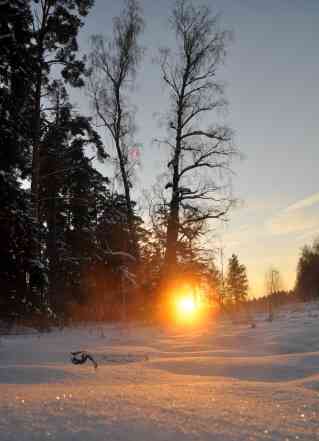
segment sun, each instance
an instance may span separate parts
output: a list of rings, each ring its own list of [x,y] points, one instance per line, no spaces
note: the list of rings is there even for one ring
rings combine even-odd
[[[178,297],[176,300],[176,312],[177,316],[180,320],[185,321],[193,320],[197,316],[198,310],[198,306],[195,301],[194,297],[191,295],[183,295],[185,296]]]
[[[189,283],[181,282],[178,284],[172,285],[170,289],[166,293],[166,297],[161,305],[160,310],[162,314],[161,318],[172,324],[192,327],[203,324],[208,315],[208,305],[206,301],[206,294],[204,287]]]
[[[193,314],[196,309],[196,306],[193,298],[189,297],[183,297],[185,298],[181,298],[178,303],[178,306],[181,312],[185,314]]]

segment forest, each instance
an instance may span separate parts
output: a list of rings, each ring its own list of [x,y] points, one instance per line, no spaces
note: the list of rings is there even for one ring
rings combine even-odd
[[[143,104],[132,100],[132,88],[143,66],[146,52],[141,40],[146,23],[138,0],[127,0],[105,35],[91,35],[89,52],[84,54],[78,43],[79,34],[94,6],[94,0],[1,0],[0,6],[0,286],[1,320],[60,320],[113,320],[137,318],[148,319],[167,314],[166,305],[173,291],[186,289],[202,293],[207,304],[225,308],[244,303],[248,298],[248,274],[237,254],[232,254],[225,271],[217,266],[216,245],[207,240],[208,233],[216,223],[227,221],[236,202],[230,184],[233,160],[240,153],[233,140],[233,130],[221,121],[220,114],[228,105],[219,73],[231,41],[231,33],[223,28],[220,18],[208,9],[186,0],[177,0],[167,17],[176,46],[159,49],[156,65],[168,98],[162,119],[166,129],[166,138],[154,140],[166,151],[166,171],[145,199],[146,211],[136,202],[135,177],[141,160],[140,149],[135,139],[135,108]],[[296,287],[293,294],[304,300],[319,298],[319,247],[316,243],[302,251],[298,265]],[[91,116],[82,115],[72,101],[72,90],[84,88]],[[109,164],[110,175],[102,174],[97,163]],[[273,296],[280,288],[268,292]]]

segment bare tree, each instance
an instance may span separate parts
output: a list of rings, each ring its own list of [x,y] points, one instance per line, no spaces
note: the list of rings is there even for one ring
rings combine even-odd
[[[109,136],[115,148],[118,168],[124,190],[127,209],[127,221],[132,239],[133,253],[138,261],[139,258],[139,249],[134,218],[134,209],[131,197],[132,177],[132,162],[129,156],[129,144],[132,140],[134,132],[134,110],[128,104],[127,90],[135,76],[142,57],[143,51],[138,42],[139,37],[144,27],[144,23],[140,6],[137,0],[127,0],[121,15],[113,20],[113,39],[109,40],[105,37],[98,35],[92,37],[92,50],[90,56],[90,68],[89,91],[91,95],[95,113]]]
[[[194,5],[188,0],[177,0],[171,19],[171,24],[176,34],[178,48],[176,54],[168,49],[162,50],[160,62],[163,79],[170,93],[170,108],[167,121],[169,135],[163,141],[170,149],[170,158],[168,165],[170,179],[165,188],[172,190],[167,204],[168,209],[165,265],[173,269],[177,261],[177,248],[180,233],[188,226],[199,224],[211,219],[224,218],[232,203],[225,178],[230,164],[230,160],[235,151],[232,144],[232,132],[227,126],[216,124],[205,124],[204,119],[211,118],[212,114],[225,106],[226,102],[223,95],[223,88],[216,78],[217,69],[224,59],[226,46],[229,36],[228,32],[219,30],[219,16],[213,16],[208,8]]]
[[[279,270],[273,267],[270,267],[267,271],[265,277],[265,279],[266,291],[268,295],[268,321],[272,321],[274,317],[274,313],[273,308],[274,297],[282,288],[282,283],[281,276]]]
[[[266,277],[265,278],[267,294],[272,295],[278,293],[282,288],[282,283],[280,273],[278,269],[273,267],[270,267],[266,273]]]

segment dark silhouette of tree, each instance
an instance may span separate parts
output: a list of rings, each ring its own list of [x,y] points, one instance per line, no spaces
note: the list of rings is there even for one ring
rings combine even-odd
[[[71,296],[75,301],[84,298],[82,270],[85,265],[94,258],[96,252],[95,239],[95,231],[99,207],[102,203],[101,199],[106,191],[107,179],[102,177],[92,166],[92,158],[86,156],[85,151],[88,147],[95,148],[99,156],[105,157],[103,146],[99,136],[92,127],[89,119],[79,115],[74,112],[70,103],[64,86],[55,80],[50,87],[50,93],[52,109],[47,120],[47,130],[42,142],[40,159],[41,163],[40,196],[39,202],[41,217],[41,223],[46,225],[47,230],[46,247],[46,260],[49,264],[49,293],[50,303],[56,311],[63,311],[63,306]],[[68,285],[68,295],[64,292]]]
[[[276,304],[276,302],[274,302],[275,296],[277,293],[282,291],[282,282],[279,270],[273,267],[271,267],[266,273],[265,279],[266,289],[266,290],[268,297],[269,302],[268,303],[268,321],[272,321],[274,317],[274,307]]]
[[[78,50],[77,36],[80,28],[83,24],[82,18],[86,16],[93,4],[93,0],[32,0],[32,22],[31,26],[32,36],[30,51],[33,58],[32,83],[33,81],[32,96],[33,107],[32,112],[32,141],[31,194],[33,218],[38,228],[37,239],[33,251],[33,260],[36,268],[42,265],[41,258],[41,244],[39,235],[41,227],[40,221],[41,217],[40,208],[41,164],[41,149],[43,145],[43,138],[46,132],[46,100],[48,96],[50,85],[50,72],[55,66],[55,72],[59,72],[64,81],[74,87],[79,87],[83,85],[83,76],[85,69],[84,61],[76,58]]]
[[[277,268],[271,267],[266,273],[265,279],[266,287],[267,294],[270,295],[276,294],[277,292],[282,291],[282,282],[279,270]]]
[[[267,295],[260,297],[256,298],[248,299],[247,300],[249,307],[252,311],[259,312],[265,312],[269,308],[269,304],[275,305],[277,307],[287,304],[296,302],[297,298],[294,291],[281,291],[281,290],[271,295]]]
[[[104,268],[104,298],[107,299],[107,303],[113,303],[117,309],[117,317],[126,320],[130,314],[137,314],[137,306],[141,308],[140,297],[138,306],[137,304],[135,294],[137,282],[135,273],[131,272],[132,264],[136,262],[131,254],[130,239],[130,231],[127,224],[127,208],[125,196],[121,194],[114,193],[109,195],[109,198],[105,201],[102,213],[99,218],[96,237],[99,245],[100,253],[102,257],[101,261]],[[133,218],[136,229],[137,239],[142,242],[142,219],[136,216]],[[102,274],[102,269],[101,264],[97,263],[100,269]],[[148,279],[145,273],[143,279]],[[142,284],[138,288],[141,292]]]
[[[298,262],[297,271],[297,275],[295,289],[297,296],[301,299],[305,301],[317,299],[319,298],[319,243],[318,239],[314,241],[313,246],[305,246],[302,250],[301,255]]]
[[[232,133],[228,128],[219,123],[214,112],[225,106],[222,88],[216,77],[218,68],[224,58],[229,34],[220,30],[217,17],[212,17],[208,9],[192,5],[188,0],[177,1],[172,18],[172,25],[177,36],[178,54],[162,51],[161,65],[164,81],[170,92],[171,108],[168,117],[168,136],[165,141],[171,150],[164,184],[158,186],[158,197],[153,197],[148,224],[144,223],[133,196],[135,158],[131,153],[135,131],[134,108],[129,99],[129,92],[143,55],[140,40],[144,25],[142,13],[138,0],[128,0],[120,16],[114,19],[113,36],[109,39],[99,36],[93,36],[89,70],[79,55],[78,34],[93,4],[93,0],[0,0],[0,308],[1,315],[36,319],[40,322],[49,314],[56,319],[110,320],[153,315],[159,304],[163,275],[169,279],[173,272],[175,287],[186,286],[198,299],[203,286],[219,304],[224,302],[219,270],[209,260],[203,243],[211,220],[225,217],[232,203],[225,178],[234,152],[231,141]],[[91,118],[83,116],[72,106],[67,93],[67,87],[82,87],[86,78],[94,107],[94,115],[115,149],[115,172],[121,183],[120,190],[97,170],[95,159],[110,159]],[[204,119],[214,116],[217,123],[203,127]]]
[[[233,304],[238,304],[246,300],[248,295],[248,279],[246,271],[246,267],[242,264],[240,264],[237,256],[234,253],[228,261],[227,278],[227,291],[228,297]]]
[[[210,292],[211,301],[217,304],[221,307],[223,307],[225,299],[224,287],[223,278],[221,271],[217,267],[214,261],[215,260],[211,260],[208,265],[207,272],[207,280]]]
[[[31,105],[30,96],[32,85],[29,73],[32,66],[32,58],[29,48],[32,36],[30,29],[32,19],[29,1],[5,1],[0,3],[0,36],[1,46],[0,69],[0,140],[1,144],[0,155],[1,168],[13,171],[21,177],[25,177],[28,172],[31,146],[31,126],[30,115]]]
[[[28,74],[32,66],[32,57],[29,50],[32,36],[30,29],[32,19],[29,2],[21,0],[0,2],[0,136],[0,240],[1,244],[0,255],[1,313],[7,315],[19,315],[35,310],[39,305],[39,297],[34,296],[30,289],[30,281],[28,277],[33,265],[30,249],[34,246],[34,224],[31,216],[30,205],[30,193],[21,187],[21,181],[30,173],[30,157],[32,138],[32,126],[30,116],[32,105],[30,98],[32,75]],[[43,271],[38,271],[36,275],[38,288],[43,284]]]
[[[138,41],[144,26],[141,9],[137,0],[128,0],[125,7],[120,16],[114,19],[113,38],[109,40],[101,35],[92,36],[92,50],[90,56],[90,73],[89,88],[95,113],[102,124],[113,143],[116,151],[116,160],[127,206],[127,222],[131,236],[131,254],[139,261],[139,247],[135,223],[134,206],[131,195],[133,165],[129,154],[130,148],[133,144],[134,124],[134,109],[130,108],[126,93],[128,88],[135,76],[142,57],[142,50]]]
[[[167,122],[169,136],[161,141],[170,148],[170,159],[168,163],[169,179],[165,187],[171,193],[166,205],[168,209],[167,221],[165,265],[174,272],[177,261],[179,236],[186,227],[195,228],[210,219],[224,218],[231,205],[231,199],[227,193],[225,183],[221,180],[223,173],[229,170],[230,159],[235,152],[231,142],[232,134],[228,127],[213,122],[207,127],[203,127],[203,118],[212,118],[212,114],[226,105],[222,87],[216,77],[217,71],[225,56],[228,33],[219,29],[219,21],[217,16],[213,16],[208,8],[195,5],[187,0],[177,0],[170,23],[177,37],[178,51],[174,53],[168,49],[162,50],[160,61],[163,79],[170,93],[171,108],[168,114]]]

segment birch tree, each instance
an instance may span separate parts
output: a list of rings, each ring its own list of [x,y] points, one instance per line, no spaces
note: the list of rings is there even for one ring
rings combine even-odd
[[[167,202],[168,212],[166,236],[166,247],[165,266],[175,269],[178,258],[177,253],[179,236],[186,226],[195,226],[212,219],[224,218],[232,204],[232,199],[226,190],[227,184],[225,177],[229,169],[231,158],[235,152],[232,142],[232,131],[226,126],[213,121],[218,121],[217,111],[226,106],[222,85],[217,78],[217,71],[225,57],[229,33],[220,29],[218,16],[213,16],[208,8],[196,5],[187,0],[177,0],[170,22],[176,36],[177,52],[166,49],[161,49],[160,66],[164,83],[169,92],[170,106],[167,116],[168,136],[162,141],[169,147],[169,161],[167,165],[170,177],[165,188],[171,192]]]
[[[139,261],[139,249],[135,222],[134,207],[131,195],[132,183],[132,165],[129,154],[130,143],[134,133],[134,111],[128,103],[127,91],[135,77],[141,60],[143,51],[139,43],[139,38],[143,30],[144,25],[141,8],[137,0],[127,0],[121,15],[113,19],[113,38],[109,39],[101,35],[92,36],[92,50],[90,56],[90,68],[91,72],[89,84],[89,90],[96,115],[111,140],[116,153],[116,162],[119,169],[119,173],[124,192],[127,209],[127,222],[132,240],[132,254]]]

